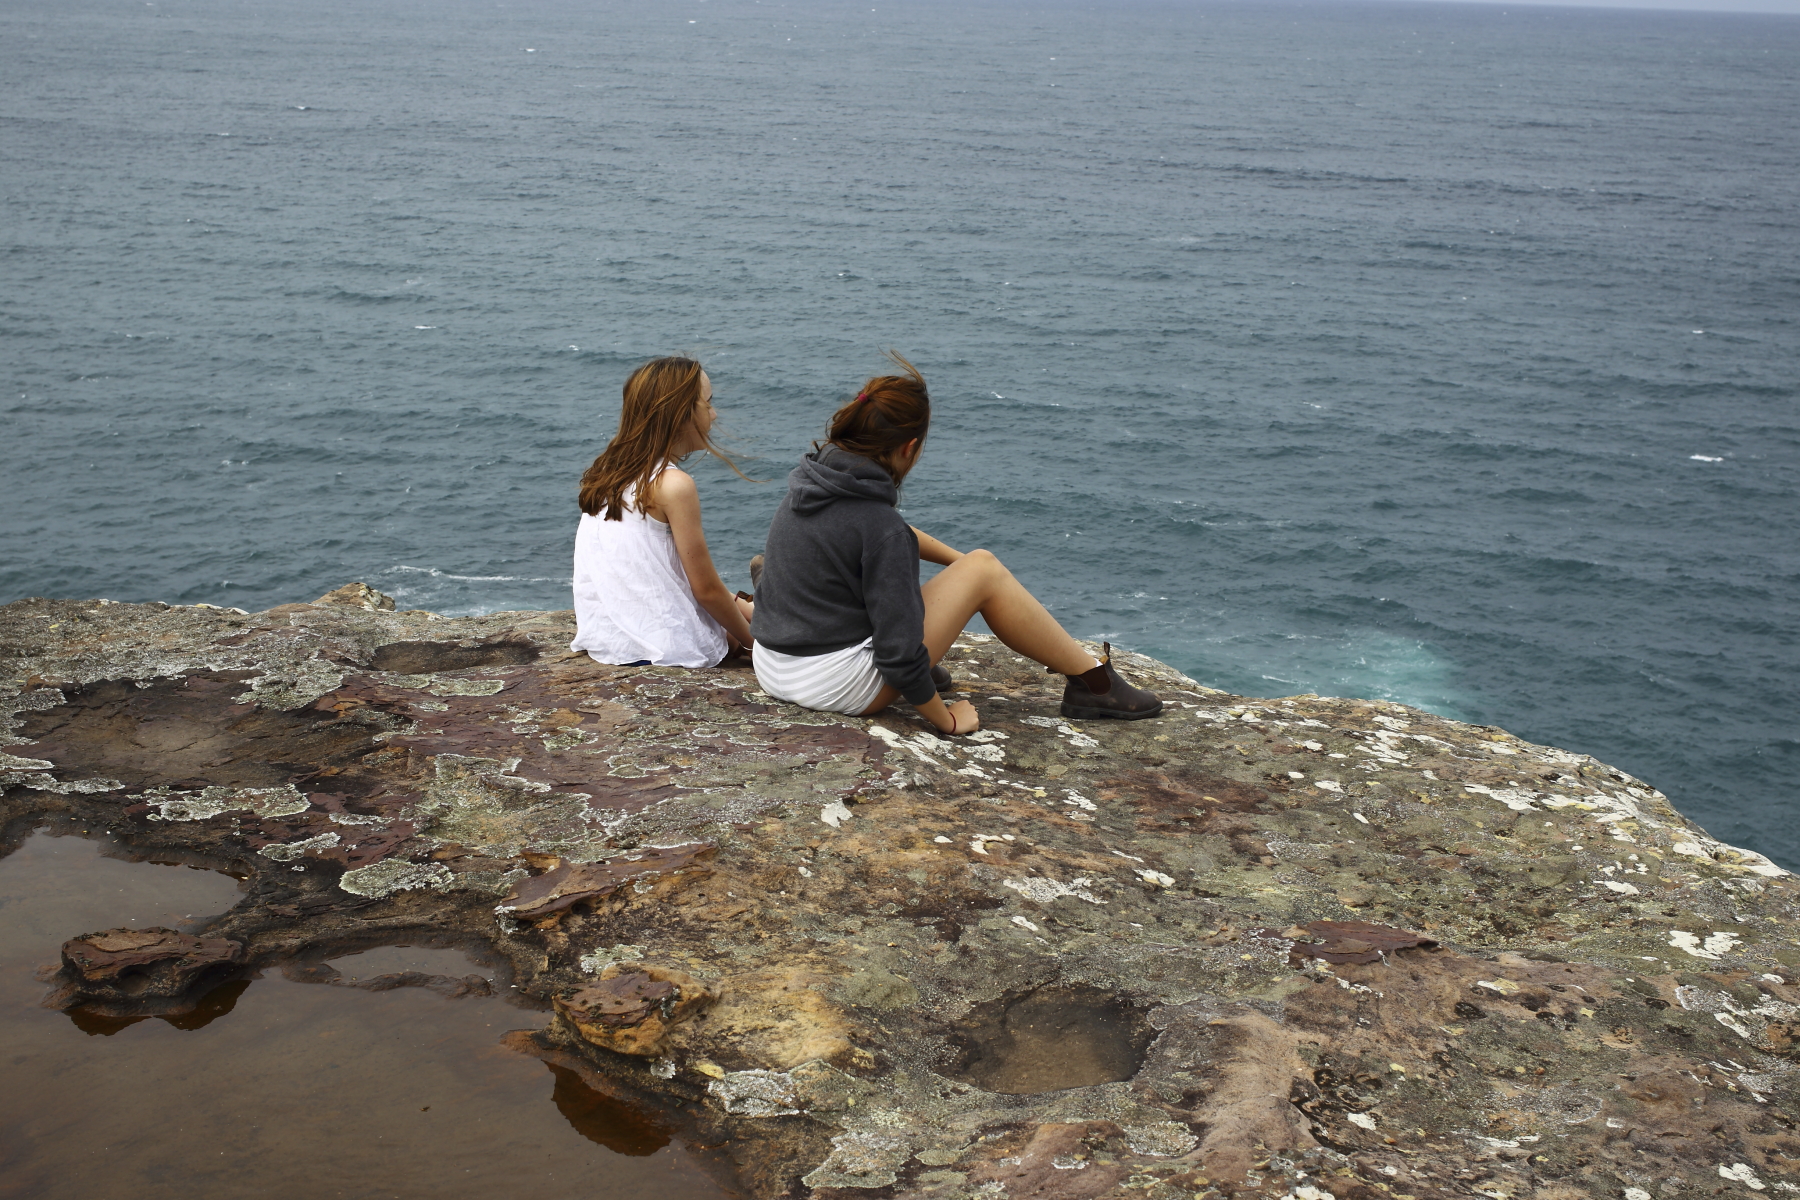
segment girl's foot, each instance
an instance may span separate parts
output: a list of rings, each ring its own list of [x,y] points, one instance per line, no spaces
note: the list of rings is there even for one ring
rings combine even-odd
[[[954,679],[944,667],[937,665],[933,665],[930,670],[931,678],[940,695],[948,694],[954,686]]]
[[[1127,683],[1110,663],[1110,643],[1103,643],[1105,658],[1099,665],[1082,674],[1068,676],[1060,711],[1065,718],[1078,719],[1106,718],[1132,720],[1154,717],[1160,714],[1163,704],[1155,694]]]

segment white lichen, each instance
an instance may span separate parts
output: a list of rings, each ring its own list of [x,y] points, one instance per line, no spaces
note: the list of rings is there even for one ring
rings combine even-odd
[[[56,765],[49,761],[0,753],[0,790],[19,787],[60,794],[92,794],[119,790],[125,786],[121,781],[104,778],[60,781],[47,773]],[[26,706],[14,705],[19,709]]]
[[[1674,929],[1670,933],[1668,943],[1671,947],[1679,949],[1693,957],[1716,961],[1740,944],[1741,939],[1728,932],[1714,932],[1703,940],[1695,933]]]
[[[400,891],[428,888],[443,890],[453,881],[453,873],[441,863],[420,864],[396,859],[391,859],[346,872],[339,881],[339,886],[347,892],[366,897],[381,898]]]
[[[309,658],[280,667],[265,665],[266,673],[253,679],[245,693],[237,698],[236,703],[251,704],[273,711],[290,711],[300,708],[341,687],[345,674],[326,660]]]
[[[1038,903],[1047,904],[1061,897],[1072,897],[1097,905],[1103,905],[1107,902],[1096,896],[1088,889],[1093,882],[1091,878],[1083,876],[1074,878],[1067,885],[1049,878],[1033,877],[1003,880],[1003,885]]]
[[[313,851],[329,849],[341,843],[341,836],[335,832],[327,832],[300,841],[289,843],[277,843],[264,846],[257,852],[262,856],[278,862],[292,862]]]
[[[596,975],[615,963],[626,963],[642,961],[646,952],[644,947],[635,945],[620,944],[609,947],[598,948],[578,958],[578,965],[583,972]]]
[[[275,818],[295,815],[309,809],[310,801],[291,784],[273,788],[237,788],[210,786],[195,792],[184,792],[162,787],[132,798],[149,803],[154,811],[147,815],[152,820],[183,822],[209,819],[230,811],[250,811],[263,818]]]
[[[912,1146],[902,1137],[868,1131],[858,1131],[832,1137],[833,1150],[821,1165],[801,1180],[809,1188],[884,1188],[897,1180],[898,1171],[912,1155]]]
[[[1718,1176],[1729,1181],[1742,1183],[1754,1190],[1764,1190],[1766,1186],[1749,1165],[1741,1162],[1727,1166],[1722,1164],[1718,1168]]]
[[[1132,1152],[1162,1157],[1177,1157],[1188,1153],[1197,1145],[1199,1140],[1187,1125],[1171,1121],[1121,1126]]]

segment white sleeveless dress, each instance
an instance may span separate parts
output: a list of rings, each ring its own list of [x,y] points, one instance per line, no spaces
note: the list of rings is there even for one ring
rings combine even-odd
[[[668,525],[629,508],[634,492],[629,488],[623,497],[626,510],[617,522],[583,513],[576,532],[573,560],[573,598],[578,630],[570,650],[587,652],[594,660],[611,664],[627,664],[646,660],[655,666],[712,667],[724,659],[729,643],[723,627],[696,602]]]

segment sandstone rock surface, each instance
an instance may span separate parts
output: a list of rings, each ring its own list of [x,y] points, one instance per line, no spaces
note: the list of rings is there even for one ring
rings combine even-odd
[[[394,610],[355,584],[317,602],[251,614],[213,608],[29,600],[0,609],[0,813],[10,829],[61,812],[147,847],[199,852],[250,878],[245,899],[199,934],[241,969],[303,966],[335,953],[428,934],[503,955],[522,1004],[556,1011],[549,1029],[510,1042],[648,1107],[683,1136],[728,1146],[753,1197],[1377,1197],[1770,1195],[1800,1190],[1800,952],[1796,880],[1771,862],[1708,839],[1649,785],[1591,759],[1385,703],[1321,698],[1247,699],[1213,691],[1151,660],[1120,656],[1169,702],[1163,719],[1135,723],[1065,722],[1043,673],[990,639],[965,637],[946,662],[984,718],[980,735],[948,740],[900,711],[865,720],[803,712],[761,695],[750,671],[605,667],[567,653],[571,614],[523,612],[454,619]]]

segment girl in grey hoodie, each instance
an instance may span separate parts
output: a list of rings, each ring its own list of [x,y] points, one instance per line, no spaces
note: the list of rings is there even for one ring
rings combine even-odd
[[[909,362],[890,353],[903,374],[872,378],[832,419],[827,442],[808,454],[789,476],[789,490],[774,517],[763,556],[751,626],[758,683],[770,696],[808,708],[871,716],[902,697],[943,734],[968,734],[979,728],[978,714],[967,700],[946,705],[933,678],[933,668],[977,611],[1006,646],[1068,677],[1061,708],[1064,717],[1138,719],[1159,714],[1161,700],[1123,680],[1108,661],[1096,662],[988,550],[959,552],[907,524],[895,508],[899,485],[918,460],[930,423],[930,401],[924,379]],[[942,564],[945,569],[921,588],[918,578],[920,560]]]

